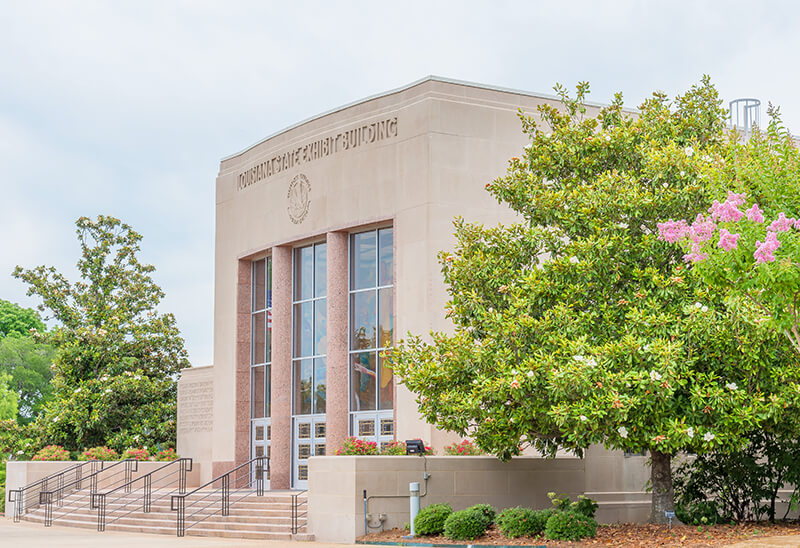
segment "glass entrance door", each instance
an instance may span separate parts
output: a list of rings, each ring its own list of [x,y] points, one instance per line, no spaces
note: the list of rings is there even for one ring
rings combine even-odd
[[[252,440],[251,447],[252,447],[251,458],[266,456],[269,460],[271,452],[270,450],[271,442],[271,421],[268,417],[261,419],[255,419],[251,421],[252,426],[251,439]],[[264,488],[269,490],[269,478],[270,480],[269,465],[264,472]],[[253,473],[256,473],[254,468]]]
[[[312,456],[324,456],[326,452],[326,445],[325,441],[326,431],[325,414],[317,415],[296,416],[294,420],[293,436],[294,440],[294,452],[295,462],[293,466],[293,486],[298,489],[307,489],[308,471],[308,459]]]
[[[293,426],[292,487],[303,489],[307,488],[308,460],[311,456],[325,454],[326,370],[326,341],[327,327],[326,270],[327,266],[326,244],[322,243],[295,249],[293,261],[293,341],[292,386]]]

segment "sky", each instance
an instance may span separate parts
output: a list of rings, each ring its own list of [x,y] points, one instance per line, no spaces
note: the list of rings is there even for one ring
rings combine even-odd
[[[352,101],[402,86],[431,75],[549,94],[556,82],[573,88],[579,81],[591,82],[590,101],[606,103],[619,91],[633,108],[656,89],[675,96],[709,74],[725,101],[748,96],[762,100],[762,121],[769,101],[780,106],[784,122],[794,134],[800,133],[800,71],[796,70],[800,4],[792,2],[684,1],[497,1],[309,2],[139,0],[135,2],[0,0],[0,235],[0,298],[33,308],[39,301],[26,295],[26,284],[10,276],[14,266],[52,265],[74,280],[79,251],[74,223],[79,216],[114,215],[143,235],[141,259],[156,266],[155,280],[167,293],[159,310],[175,314],[193,366],[213,363],[214,191],[219,160],[297,122]]]

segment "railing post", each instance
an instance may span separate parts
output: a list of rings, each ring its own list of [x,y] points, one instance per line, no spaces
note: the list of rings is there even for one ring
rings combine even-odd
[[[41,492],[40,495],[40,505],[42,502],[42,495],[44,495],[45,515],[44,526],[48,527],[52,526],[53,519],[52,512],[52,492]]]
[[[256,471],[256,493],[259,497],[264,495],[264,471],[263,458],[258,458],[255,469]]]
[[[90,495],[92,495],[97,492],[97,487],[98,479],[97,481],[98,473],[93,473],[91,477],[90,488]]]
[[[106,497],[105,493],[99,493],[91,495],[93,504],[91,505],[96,506],[98,512],[97,523],[97,528],[98,532],[103,532],[105,529],[106,507]]]
[[[222,516],[229,516],[230,494],[230,474],[227,474],[222,477]]]
[[[133,466],[133,462],[139,462],[137,461],[126,460],[125,465],[125,474],[124,478],[125,484],[125,492],[128,493],[130,492],[130,487],[129,483],[132,478]]]
[[[152,475],[153,474],[147,474],[144,479],[144,493],[143,512],[150,512],[151,504]]]
[[[63,507],[63,499],[64,481],[63,474],[57,475],[57,503],[58,507]]]
[[[80,491],[82,484],[82,467],[78,467],[76,470],[76,489]]]
[[[184,494],[186,491],[187,462],[188,460],[181,458],[179,466],[179,493]]]
[[[13,490],[9,492],[9,502],[14,502],[13,522],[19,522],[21,518],[22,510],[22,502],[23,498],[21,490]],[[12,499],[12,495],[15,497]]]
[[[298,511],[297,504],[298,498],[298,494],[293,494],[292,497],[291,525],[291,530],[292,534],[297,534],[297,524],[298,516],[297,518]]]
[[[182,538],[185,534],[185,497],[181,496],[173,496],[171,500],[171,509],[177,511],[177,536]],[[177,500],[177,509],[174,504]]]

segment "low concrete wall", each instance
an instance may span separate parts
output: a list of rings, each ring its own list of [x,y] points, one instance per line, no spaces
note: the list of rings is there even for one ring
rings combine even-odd
[[[12,490],[20,488],[77,464],[75,461],[7,461],[6,466],[6,500],[8,500],[8,493]],[[132,474],[132,480],[140,477],[166,464],[166,462],[142,461],[138,463],[138,470]],[[192,471],[187,473],[187,489],[201,485],[202,467],[199,463],[193,462]],[[102,492],[109,483],[119,481],[122,477],[122,473],[111,479],[101,480],[98,485],[98,491]],[[157,488],[172,486],[177,487],[177,474],[173,474],[168,482],[158,483]],[[5,514],[8,517],[12,516],[13,504],[6,503]],[[156,473],[153,478],[156,483],[162,475]],[[122,471],[125,465],[121,464],[114,469]],[[116,462],[106,462],[105,467],[112,466]],[[87,469],[83,474],[85,478],[90,473]],[[109,474],[115,473],[111,470]],[[178,465],[174,465],[176,470]]]
[[[409,482],[420,482],[422,491],[421,506],[444,502],[449,503],[457,510],[479,503],[490,503],[498,509],[516,506],[546,508],[552,506],[546,494],[552,491],[574,497],[583,493],[599,502],[597,517],[600,523],[646,521],[649,512],[650,496],[643,490],[649,473],[645,457],[625,457],[619,452],[609,452],[600,447],[591,447],[584,459],[569,456],[550,459],[535,457],[518,457],[504,463],[493,457],[346,456],[312,457],[309,461],[309,479],[308,502],[309,530],[318,541],[349,543],[364,534],[363,490],[367,490],[370,531],[382,530],[378,515],[385,514],[384,529],[403,526],[409,519]],[[430,476],[426,483],[423,478],[426,471]]]

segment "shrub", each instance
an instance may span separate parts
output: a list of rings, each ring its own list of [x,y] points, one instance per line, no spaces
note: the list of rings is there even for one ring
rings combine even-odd
[[[597,523],[594,519],[580,513],[573,511],[557,511],[550,516],[547,521],[545,527],[545,537],[552,540],[561,540],[576,541],[585,538],[593,537],[596,535]]]
[[[486,514],[480,509],[469,508],[464,510],[453,512],[448,516],[444,523],[444,535],[448,538],[454,540],[472,540],[485,534],[487,528],[491,522]]]
[[[676,517],[683,523],[689,525],[712,525],[726,521],[721,518],[715,501],[706,501],[700,500],[698,501],[691,501],[683,503],[676,502],[675,509]]]
[[[134,459],[140,461],[145,461],[149,459],[150,455],[147,448],[128,448],[121,454],[121,459]]]
[[[560,511],[571,511],[576,512],[590,518],[594,518],[595,513],[598,507],[598,503],[591,499],[580,494],[577,501],[573,502],[565,495],[557,497],[555,493],[551,492],[547,494],[552,503],[555,510]]]
[[[415,534],[420,535],[436,535],[441,534],[444,530],[444,525],[446,520],[453,511],[450,505],[445,503],[430,505],[420,510],[414,521]]]
[[[70,460],[70,453],[62,447],[57,445],[48,445],[38,451],[34,456],[32,460],[39,461],[66,461]]]
[[[338,455],[378,455],[378,445],[374,442],[362,440],[352,436],[346,438],[343,443],[342,447],[337,450],[335,454]]]
[[[497,517],[496,522],[499,528],[504,535],[509,538],[514,538],[522,536],[533,536],[538,534],[543,530],[544,526],[541,515],[529,508],[516,507],[503,510]]]
[[[158,452],[154,457],[154,461],[172,461],[176,460],[180,457],[173,448],[168,448]]]
[[[78,456],[78,461],[88,461],[93,460],[110,461],[119,459],[119,453],[105,446],[89,448]]]
[[[456,456],[475,456],[482,455],[485,453],[472,442],[468,440],[464,440],[457,444],[455,443],[445,446],[444,451],[445,455]]]
[[[475,510],[481,512],[485,516],[488,521],[487,526],[494,523],[496,515],[496,511],[491,505],[487,504],[477,504],[465,509],[468,510]]]
[[[388,443],[380,450],[380,454],[389,456],[406,455],[406,446],[404,442],[400,441],[394,441]]]

